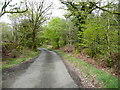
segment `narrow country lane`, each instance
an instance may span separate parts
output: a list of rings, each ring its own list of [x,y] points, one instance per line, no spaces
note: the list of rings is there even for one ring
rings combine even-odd
[[[13,83],[8,87],[4,87],[7,88],[76,88],[78,87],[72,79],[67,70],[64,64],[61,59],[56,53],[45,49],[41,49],[41,53],[39,57],[33,62],[25,72],[15,79],[14,83]]]

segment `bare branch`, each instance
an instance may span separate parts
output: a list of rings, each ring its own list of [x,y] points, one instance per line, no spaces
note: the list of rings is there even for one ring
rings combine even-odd
[[[103,8],[105,8],[109,6],[111,6],[109,5],[113,3],[112,2],[106,5],[101,7],[97,6],[97,4],[95,4],[92,2],[89,3],[96,5],[95,6],[95,7],[101,10],[105,11],[109,13],[120,15],[120,12],[112,11],[110,11],[106,9]]]
[[[25,3],[26,9],[25,10],[21,10],[18,8],[13,8],[11,9],[16,11],[6,11],[6,9],[12,0],[9,0],[8,2],[5,0],[4,5],[3,5],[0,13],[0,17],[4,15],[6,13],[23,13],[27,11],[28,10],[26,1]]]
[[[105,9],[101,7],[98,7],[96,4],[96,8],[98,8],[109,13],[120,15],[120,12],[110,11]]]

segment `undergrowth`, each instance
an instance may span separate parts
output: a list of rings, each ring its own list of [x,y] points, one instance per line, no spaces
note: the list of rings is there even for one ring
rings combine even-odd
[[[118,88],[118,80],[120,83],[120,79],[119,81],[118,78],[114,76],[99,69],[98,69],[91,65],[87,63],[86,63],[83,61],[74,57],[70,54],[68,54],[62,51],[58,50],[53,50],[56,52],[60,54],[64,59],[65,60],[66,60],[70,63],[74,64],[74,66],[84,73],[85,76],[83,76],[87,78],[91,81],[93,80],[91,79],[96,79],[97,82],[96,87],[97,87],[101,84],[102,84],[102,88]]]
[[[12,58],[10,57],[6,58],[2,58],[2,63],[3,61],[2,67],[1,65],[0,69],[3,69],[8,68],[21,63],[25,61],[29,60],[39,55],[39,52],[37,51],[35,51],[25,48],[21,51],[23,53],[16,52],[16,54],[20,54],[18,56],[20,57]]]

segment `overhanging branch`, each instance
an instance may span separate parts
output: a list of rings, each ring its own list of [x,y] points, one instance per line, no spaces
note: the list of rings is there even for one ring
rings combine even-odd
[[[98,7],[96,4],[96,8],[100,9],[109,13],[116,14],[116,15],[120,15],[120,12],[110,11],[105,9],[101,7]]]
[[[25,2],[26,9],[24,10],[19,10],[19,8],[14,8],[17,10],[13,11],[6,11],[6,9],[12,0],[9,0],[8,2],[5,0],[4,5],[3,5],[0,13],[0,17],[4,15],[6,13],[23,13],[27,11],[28,10],[27,5]]]

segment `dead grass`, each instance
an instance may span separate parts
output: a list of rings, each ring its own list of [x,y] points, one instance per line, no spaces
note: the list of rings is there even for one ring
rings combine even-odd
[[[105,59],[101,59],[97,61],[96,58],[92,58],[84,51],[86,50],[81,50],[81,52],[77,54],[76,55],[74,46],[70,45],[68,45],[62,48],[59,49],[62,50],[62,51],[67,53],[72,54],[72,56],[77,58],[89,64],[90,64],[99,69],[106,72],[118,77],[120,77],[120,74],[117,70],[116,72],[116,68],[111,67],[113,68],[107,67],[107,65],[105,63]]]

